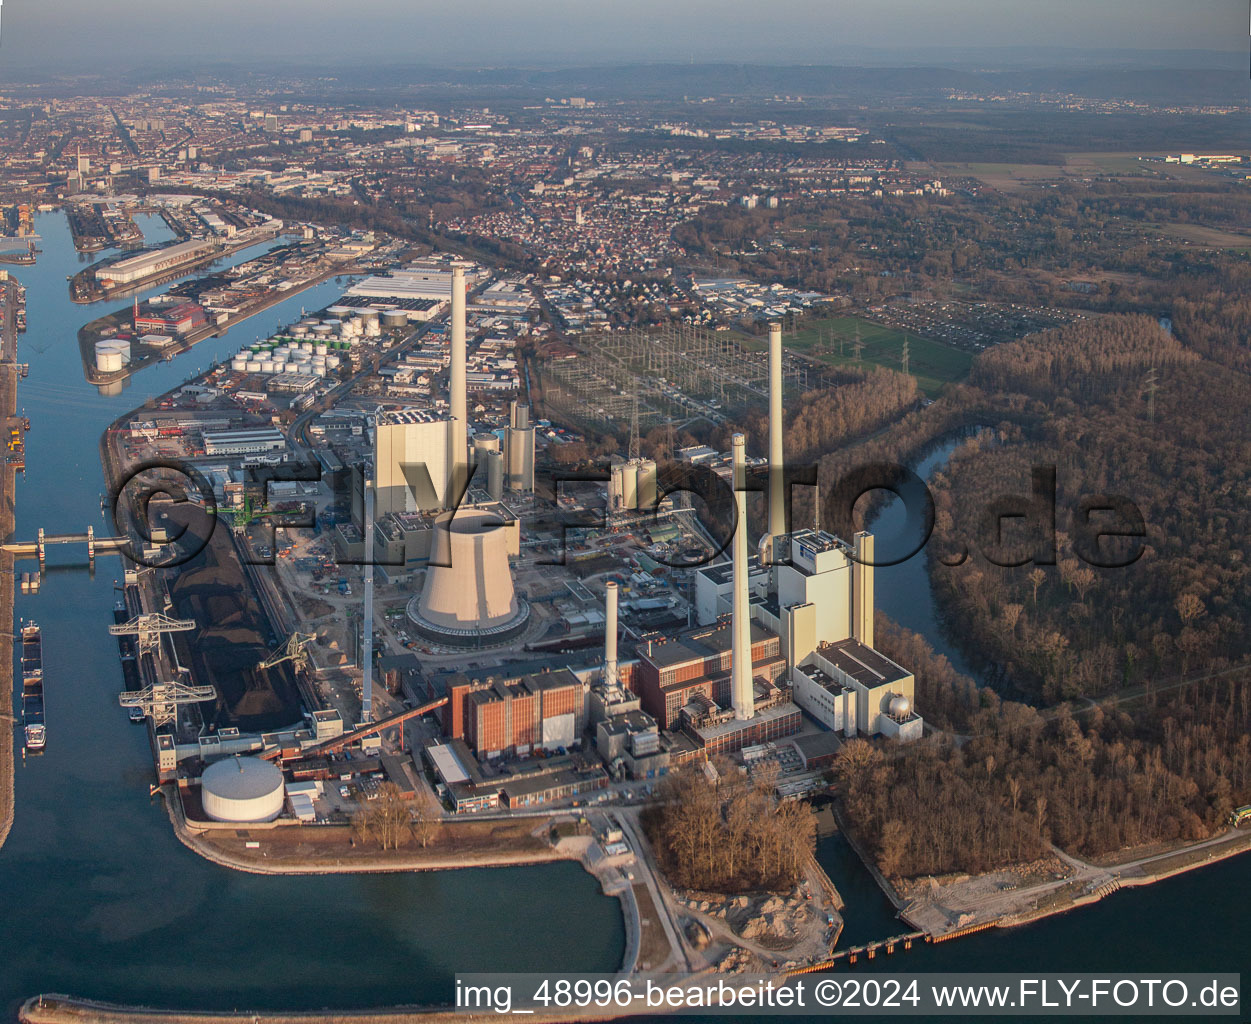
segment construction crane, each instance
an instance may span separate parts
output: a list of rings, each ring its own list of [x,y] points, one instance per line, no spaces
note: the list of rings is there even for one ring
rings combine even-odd
[[[284,662],[290,660],[298,667],[302,667],[307,663],[308,657],[306,647],[316,639],[315,635],[293,632],[282,645],[277,648],[266,658],[257,665],[257,671],[264,671]]]
[[[111,636],[137,636],[138,655],[154,652],[159,645],[161,634],[168,633],[193,631],[196,627],[195,621],[174,619],[158,612],[142,614],[125,623],[110,625],[108,629]]]
[[[190,685],[175,680],[153,684],[139,691],[126,691],[119,694],[119,704],[126,708],[140,708],[152,720],[154,729],[158,729],[176,720],[178,706],[216,699],[217,691],[213,685]]]

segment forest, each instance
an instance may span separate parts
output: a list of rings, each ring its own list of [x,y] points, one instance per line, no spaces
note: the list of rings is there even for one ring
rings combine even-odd
[[[976,665],[1016,693],[1050,702],[1081,696],[1100,696],[1128,686],[1223,666],[1251,655],[1251,502],[1251,377],[1198,354],[1185,324],[1170,336],[1151,318],[1125,316],[1078,323],[987,350],[974,363],[970,385],[1006,405],[1001,425],[964,442],[932,485],[937,510],[930,554],[970,550],[971,556],[955,567],[931,558],[932,571],[947,620]],[[983,557],[993,540],[983,512],[998,494],[1031,494],[1031,472],[1036,465],[1056,468],[1055,539],[1051,555],[1008,569]],[[1083,501],[1119,494],[1142,514],[1144,537],[1100,542],[1104,561],[1133,563],[1102,568],[1074,535],[1084,527]],[[1208,315],[1202,345],[1235,353],[1242,308],[1234,305],[1228,313]],[[1008,407],[1013,403],[1033,416],[1013,416]]]
[[[770,785],[755,784],[733,766],[723,761],[715,783],[701,770],[683,771],[666,776],[642,814],[642,823],[662,870],[675,887],[725,893],[789,889],[797,882],[815,846],[816,822],[808,804],[796,801],[773,802]]]
[[[1110,701],[1074,714],[1066,704],[1045,712],[1007,700],[961,676],[921,638],[878,617],[879,645],[884,652],[915,667],[918,705],[943,733],[907,747],[881,747],[859,739],[844,745],[835,764],[836,787],[852,825],[886,875],[896,877],[986,871],[1040,856],[1051,842],[1077,857],[1096,858],[1147,844],[1206,838],[1223,825],[1231,810],[1251,794],[1251,671],[1235,672],[1183,688],[1146,693],[1134,701]]]

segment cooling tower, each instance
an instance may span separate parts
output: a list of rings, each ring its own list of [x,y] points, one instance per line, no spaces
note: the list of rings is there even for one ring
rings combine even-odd
[[[409,603],[408,614],[418,631],[433,641],[453,646],[473,646],[501,642],[521,631],[529,615],[528,605],[515,594],[508,560],[507,541],[501,517],[482,509],[467,509],[442,515],[437,519],[431,557],[422,594]]]

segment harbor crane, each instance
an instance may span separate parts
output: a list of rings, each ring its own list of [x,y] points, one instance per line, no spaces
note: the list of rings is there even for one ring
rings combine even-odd
[[[297,668],[306,666],[308,661],[307,646],[316,639],[315,635],[293,632],[282,645],[277,648],[266,658],[257,665],[257,671],[265,671],[290,659]]]
[[[168,681],[153,684],[139,691],[126,691],[119,694],[119,704],[125,708],[140,708],[152,721],[155,730],[176,721],[177,708],[182,705],[216,699],[217,691],[213,685],[191,685],[178,681]]]
[[[158,612],[140,614],[126,623],[112,625],[108,627],[111,636],[137,636],[139,656],[155,651],[159,645],[161,635],[165,633],[186,632],[196,629],[196,621],[175,619]]]

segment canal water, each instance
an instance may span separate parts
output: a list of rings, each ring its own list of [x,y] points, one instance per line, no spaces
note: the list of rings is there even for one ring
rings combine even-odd
[[[214,866],[184,848],[174,837],[163,807],[146,796],[153,769],[144,730],[131,725],[116,699],[122,683],[115,642],[107,633],[121,563],[115,556],[98,560],[95,576],[66,561],[85,554],[57,549],[39,595],[16,595],[15,615],[43,626],[49,743],[42,756],[17,761],[15,825],[0,855],[0,1016],[11,1019],[21,998],[47,991],[174,1008],[318,1009],[448,1000],[454,971],[562,969],[611,972],[625,952],[620,905],[576,864],[399,875],[290,877],[251,876]],[[98,441],[109,422],[282,322],[334,301],[343,286],[333,280],[275,306],[177,359],[141,370],[121,396],[105,397],[84,380],[76,333],[82,324],[119,305],[79,306],[68,300],[67,277],[81,269],[63,213],[40,214],[36,225],[44,250],[35,266],[13,270],[27,289],[29,333],[19,338],[19,358],[30,364],[30,377],[19,385],[19,405],[31,417],[25,476],[17,479],[16,536],[108,528],[98,511],[102,480]],[[151,243],[170,239],[163,222],[156,218],[140,222]],[[264,251],[272,242],[232,256],[235,264]]]

